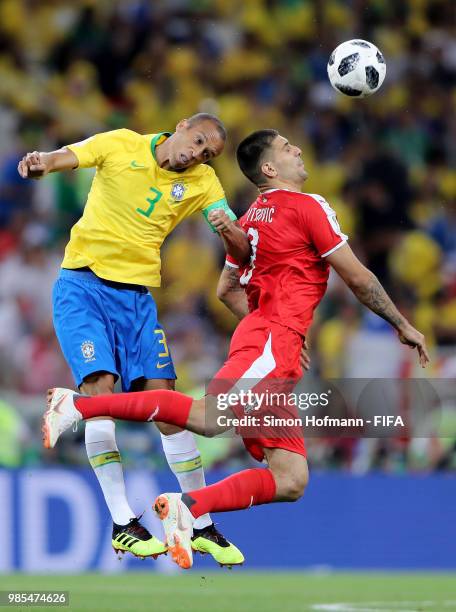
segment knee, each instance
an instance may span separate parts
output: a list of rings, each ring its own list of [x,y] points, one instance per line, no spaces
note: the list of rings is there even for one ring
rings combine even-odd
[[[82,393],[93,396],[98,395],[110,394],[114,392],[114,377],[110,374],[94,374],[86,377],[82,383],[79,388]]]
[[[208,423],[204,423],[204,428],[201,434],[202,435],[207,438],[213,438],[218,434],[220,433],[220,429],[214,424]]]
[[[207,410],[205,398],[201,398],[201,399],[193,401],[187,422],[187,428],[191,431],[207,438],[212,438],[221,433],[220,427],[218,425],[216,419],[211,417],[211,412]]]
[[[307,486],[309,477],[307,471],[297,474],[288,474],[282,479],[278,488],[279,489],[281,498],[287,501],[298,501],[303,495]]]
[[[156,422],[156,425],[161,434],[165,436],[171,436],[184,430],[181,429],[181,428],[175,425],[170,424],[161,422]]]
[[[288,483],[287,490],[287,496],[290,501],[296,501],[300,499],[304,494],[306,487],[308,483],[308,475],[296,475],[291,478]]]
[[[206,438],[213,438],[221,433],[217,425],[205,419],[204,416],[197,412],[192,414],[187,426],[190,431]]]

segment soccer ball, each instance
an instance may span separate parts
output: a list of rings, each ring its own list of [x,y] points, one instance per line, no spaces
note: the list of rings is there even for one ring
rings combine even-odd
[[[331,54],[327,66],[328,77],[333,88],[346,95],[360,98],[372,95],[382,86],[386,73],[386,65],[383,55],[376,46],[366,40],[355,39],[341,43]]]

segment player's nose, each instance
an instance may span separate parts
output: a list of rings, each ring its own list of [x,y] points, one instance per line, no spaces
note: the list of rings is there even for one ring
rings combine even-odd
[[[189,149],[183,152],[187,160],[187,163],[192,163],[195,161],[196,155],[194,150],[193,149]]]
[[[202,148],[201,150],[197,150],[193,152],[193,154],[192,158],[198,162],[200,162],[204,161],[204,149]]]
[[[198,161],[202,158],[203,152],[203,148],[199,149],[200,148],[195,148],[190,151],[190,159],[193,159]]]

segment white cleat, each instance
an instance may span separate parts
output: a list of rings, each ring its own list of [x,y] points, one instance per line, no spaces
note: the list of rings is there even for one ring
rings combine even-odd
[[[191,538],[193,534],[193,525],[194,519],[188,507],[182,502],[180,493],[165,493],[158,496],[155,501],[153,507],[158,517],[163,523],[168,549],[174,562],[184,569],[189,569],[193,563],[193,554],[191,544]]]
[[[60,388],[49,389],[47,396],[47,404],[48,408],[43,417],[42,431],[43,435],[43,444],[45,448],[53,448],[61,434],[68,429],[82,420],[82,415],[76,408],[74,404],[73,397],[78,394],[70,389]]]

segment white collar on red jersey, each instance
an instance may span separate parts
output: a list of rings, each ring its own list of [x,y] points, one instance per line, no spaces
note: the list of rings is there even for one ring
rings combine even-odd
[[[283,188],[274,188],[270,189],[259,193],[262,195],[268,194],[277,191],[286,191],[288,192],[301,194],[304,192],[298,191],[300,192],[292,190]]]

